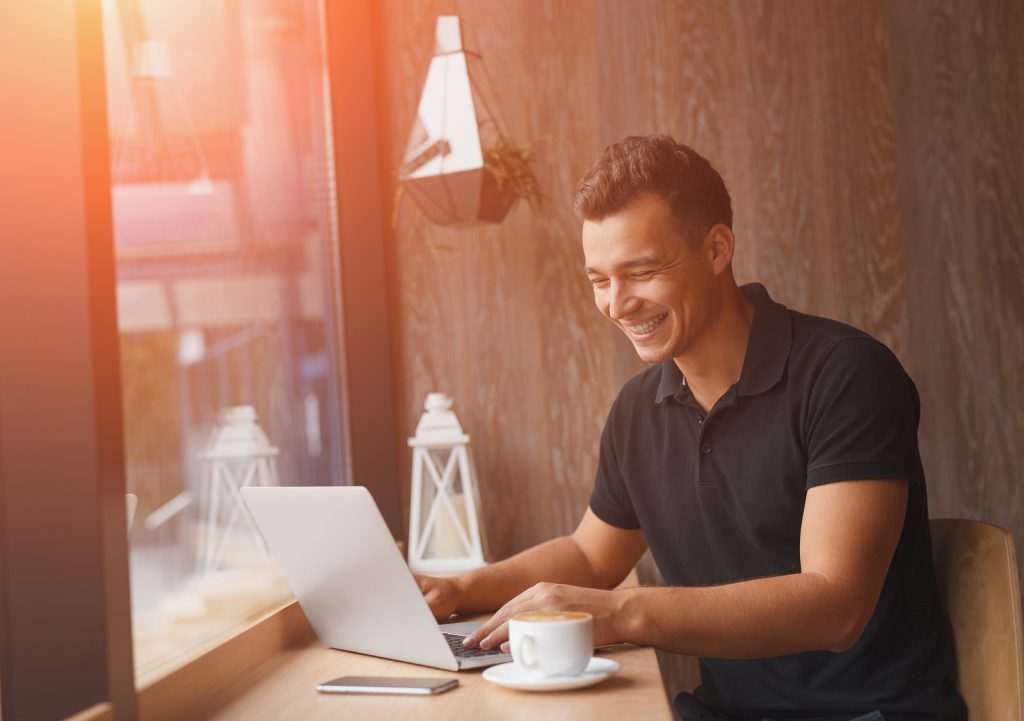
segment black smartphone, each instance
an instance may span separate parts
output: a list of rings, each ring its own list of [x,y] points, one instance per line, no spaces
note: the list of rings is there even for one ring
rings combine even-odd
[[[316,685],[316,690],[322,693],[369,694],[436,695],[457,687],[459,683],[458,679],[348,676],[344,676]]]

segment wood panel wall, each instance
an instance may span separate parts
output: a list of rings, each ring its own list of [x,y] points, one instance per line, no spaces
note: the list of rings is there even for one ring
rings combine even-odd
[[[519,141],[537,141],[534,166],[548,200],[538,215],[518,206],[501,225],[456,230],[433,227],[400,208],[390,250],[398,416],[404,436],[412,434],[427,391],[448,391],[473,442],[491,552],[500,558],[573,528],[585,507],[596,465],[598,436],[611,401],[625,379],[642,369],[629,344],[593,307],[570,203],[576,180],[602,147],[629,134],[666,132],[700,150],[721,170],[734,199],[738,281],[762,280],[776,298],[796,309],[841,319],[874,334],[892,347],[917,383],[924,404],[920,436],[932,515],[978,518],[1007,527],[1024,539],[1024,272],[1024,51],[1024,4],[1008,0],[900,2],[642,0],[633,2],[389,0],[380,4],[377,21],[383,60],[378,79],[385,110],[390,195],[431,53],[436,15],[457,14],[474,27],[504,122]],[[691,664],[668,685],[693,685]],[[410,476],[410,454],[403,448],[403,477]]]

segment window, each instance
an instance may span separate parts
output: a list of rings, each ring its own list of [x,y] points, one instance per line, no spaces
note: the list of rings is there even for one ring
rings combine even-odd
[[[240,484],[320,485],[345,482],[337,307],[338,280],[332,270],[337,251],[324,29],[319,0],[104,0],[103,9],[127,488],[137,499],[130,544],[136,673],[143,680],[288,598],[288,589],[265,551],[236,490]]]
[[[2,713],[7,718],[62,718],[97,706],[112,706],[116,719],[136,718],[136,691],[201,701],[194,688],[178,688],[179,675],[135,683],[125,546],[125,467],[139,499],[132,539],[160,562],[150,567],[162,589],[193,573],[197,499],[163,500],[194,489],[202,473],[185,450],[204,447],[221,406],[252,405],[269,439],[277,448],[280,482],[355,482],[369,487],[396,537],[401,535],[369,2],[308,4],[214,0],[209,11],[242,20],[234,36],[218,35],[216,42],[240,43],[243,63],[271,66],[246,37],[262,21],[274,30],[277,9],[311,24],[277,28],[288,37],[310,41],[301,49],[282,40],[308,67],[305,89],[288,86],[287,95],[309,100],[297,182],[314,181],[302,188],[305,220],[268,221],[273,233],[257,232],[240,213],[233,238],[241,247],[224,247],[222,234],[196,232],[179,243],[167,232],[175,221],[196,229],[192,194],[207,202],[205,208],[237,208],[239,199],[217,195],[218,183],[255,188],[248,163],[232,176],[206,155],[206,177],[185,171],[191,157],[167,130],[159,157],[116,168],[118,121],[129,138],[140,118],[117,114],[133,91],[131,77],[155,86],[175,70],[174,33],[157,36],[151,24],[164,7],[148,0],[83,0],[75,3],[0,2],[0,92],[12,101],[0,117],[7,171],[0,175],[0,672]],[[216,372],[195,367],[210,354],[212,344],[239,338],[239,296],[253,276],[302,283],[299,308],[269,313],[263,304],[241,322],[263,334],[263,345],[235,345]],[[234,313],[179,327],[181,316],[154,322],[153,306],[132,295],[148,282],[169,289],[180,279],[224,278],[224,284],[190,286],[208,290],[198,303],[221,309],[218,293],[229,293]],[[114,270],[114,227],[123,221],[110,217],[123,192],[179,187],[175,196],[146,211],[134,248],[117,246],[117,283]],[[177,424],[144,434],[147,418],[132,416],[133,408],[172,405]],[[118,357],[128,339],[151,352],[138,378],[124,380],[135,360]],[[174,3],[176,13],[188,13],[197,37],[210,35],[198,3]],[[129,16],[147,40],[165,40],[137,51],[125,34]],[[242,67],[233,78],[260,85],[282,76],[267,72],[258,80]],[[171,655],[196,651],[214,631],[171,649]],[[160,487],[156,500],[146,500],[153,478],[175,479]],[[150,530],[144,524],[157,507],[163,509]],[[319,455],[315,435],[307,432],[319,416]],[[170,446],[178,451],[168,460],[157,451]],[[303,256],[292,232],[301,226]],[[282,371],[293,362],[305,376]],[[230,518],[218,515],[218,526],[230,527]],[[221,616],[226,634],[236,622]],[[60,693],[54,693],[53,678],[61,678]]]

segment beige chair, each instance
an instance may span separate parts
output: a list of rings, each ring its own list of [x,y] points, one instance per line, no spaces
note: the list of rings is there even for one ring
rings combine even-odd
[[[966,702],[971,721],[1024,721],[1024,626],[1016,555],[1012,535],[1004,529],[984,522],[962,519],[935,519],[930,522],[934,562],[939,592],[951,623],[955,649],[951,670],[952,680]]]

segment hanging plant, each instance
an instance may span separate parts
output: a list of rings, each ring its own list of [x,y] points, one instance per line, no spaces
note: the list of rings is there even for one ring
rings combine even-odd
[[[537,180],[530,165],[530,160],[535,144],[535,142],[524,148],[517,145],[503,136],[499,136],[497,143],[484,151],[485,169],[491,174],[500,190],[509,189],[517,200],[523,200],[527,202],[534,213],[538,213],[544,200]]]

